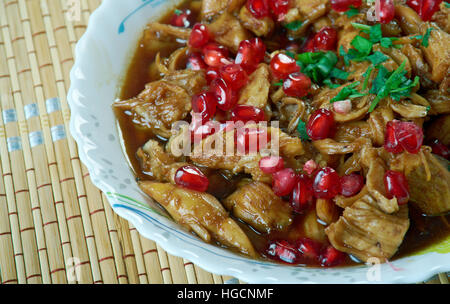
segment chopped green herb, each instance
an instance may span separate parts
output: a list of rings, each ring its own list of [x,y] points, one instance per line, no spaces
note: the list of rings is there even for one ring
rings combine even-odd
[[[275,86],[283,86],[283,80],[281,80],[273,84]]]
[[[380,39],[380,45],[384,48],[388,48],[394,46],[393,44],[393,40],[394,41],[398,40],[398,38],[392,37],[384,37]]]
[[[449,2],[445,2],[445,6],[446,8],[450,8],[450,3]]]
[[[351,5],[349,10],[344,13],[350,18],[354,16],[359,14],[359,10],[356,8],[352,6]]]
[[[355,82],[343,88],[342,89],[335,97],[330,100],[330,103],[332,103],[343,100],[351,98],[355,98],[363,96],[365,96],[366,95],[359,92],[355,89],[361,83],[358,81]]]
[[[330,88],[333,89],[340,87],[342,85],[333,83],[332,82],[330,79],[327,79],[322,82]]]
[[[331,51],[329,52],[308,52],[297,55],[297,64],[301,67],[301,71],[309,77],[316,83],[320,83],[324,80],[330,77],[331,73],[335,67],[338,61],[337,55]]]
[[[310,140],[310,138],[307,132],[306,123],[301,120],[299,120],[299,123],[297,127],[297,131],[298,131],[302,140],[303,141]]]
[[[176,13],[174,14],[178,16],[181,15],[183,12],[181,10],[177,9],[175,9],[174,13]]]
[[[297,60],[304,64],[309,64],[316,63],[324,54],[324,52],[304,52],[306,53],[298,54],[297,56]]]
[[[363,24],[357,23],[352,22],[351,25],[357,29],[359,29],[364,32],[367,33],[369,33],[371,28],[371,26]]]
[[[296,31],[297,30],[301,28],[303,24],[303,22],[299,20],[294,20],[296,21],[293,21],[284,25],[284,27],[290,30]]]
[[[381,24],[378,23],[370,28],[370,32],[369,33],[370,37],[370,41],[373,43],[377,43],[380,42],[383,37],[382,33]]]
[[[431,33],[432,30],[435,30],[435,28],[431,27],[429,28],[428,28],[424,36],[423,37],[421,44],[422,46],[427,47],[429,46],[429,40]]]
[[[337,68],[333,68],[333,69],[330,74],[330,77],[338,79],[346,80],[350,74],[350,73]]]
[[[369,55],[372,49],[373,43],[367,39],[361,36],[357,36],[352,40],[351,44],[359,54],[358,58],[359,57],[363,57]]]
[[[362,88],[362,91],[365,91],[367,89],[370,78],[372,73],[374,69],[374,67],[372,66],[370,66],[363,76],[365,77]]]
[[[377,65],[383,62],[384,62],[389,59],[389,57],[382,53],[378,51],[376,51],[371,55],[367,57],[368,60],[372,62],[373,65]]]
[[[294,59],[295,59],[295,53],[290,51],[285,51],[285,54],[290,57]]]

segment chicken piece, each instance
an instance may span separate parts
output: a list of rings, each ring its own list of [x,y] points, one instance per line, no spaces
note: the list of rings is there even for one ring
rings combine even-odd
[[[410,201],[415,203],[420,210],[425,214],[431,216],[444,214],[450,211],[450,173],[447,168],[431,153],[429,148],[424,148],[417,154],[403,153],[397,156],[390,164],[391,169],[397,171],[404,172],[408,182],[410,194]]]
[[[289,204],[276,195],[268,185],[260,182],[252,182],[241,187],[223,201],[225,208],[229,210],[233,215],[247,223],[260,232],[269,233],[272,231],[285,231],[292,222],[292,210]]]
[[[328,225],[338,220],[339,216],[339,209],[333,201],[326,199],[317,199],[316,204],[316,213],[318,218],[323,222]]]
[[[420,76],[420,82],[422,87],[428,88],[432,88],[434,84],[431,80],[431,76],[430,69],[429,65],[424,60],[422,51],[420,49],[416,48],[411,44],[405,44],[401,50],[408,58],[411,65],[414,76]]]
[[[391,214],[384,213],[379,207],[375,199],[371,195],[366,195],[344,210],[343,214],[338,221],[326,228],[325,231],[331,244],[337,249],[352,255],[365,262],[370,258],[379,258],[383,262],[393,256],[402,242],[405,235],[409,227],[408,209],[407,205],[403,205],[398,212]]]
[[[264,17],[259,19],[253,16],[247,8],[246,6],[243,6],[240,11],[239,18],[241,22],[244,27],[252,32],[257,36],[269,36],[273,31],[275,27],[275,24],[272,18],[269,16]]]
[[[133,122],[144,128],[151,130],[155,134],[166,138],[170,138],[172,124],[185,118],[191,109],[191,97],[185,88],[181,86],[167,81],[162,80],[148,83],[143,91],[137,97],[130,100],[116,102],[113,107],[123,110],[128,110],[132,112],[134,117]]]
[[[319,223],[317,215],[315,210],[311,209],[304,215],[298,221],[296,220],[289,230],[288,237],[289,239],[294,240],[302,238],[309,238],[315,240],[319,242],[327,242],[327,237],[325,233],[325,226]]]
[[[208,29],[218,43],[230,49],[234,52],[237,52],[239,45],[242,40],[246,40],[251,38],[251,34],[242,26],[238,19],[228,12],[223,12],[218,18],[208,25]]]
[[[173,41],[177,39],[188,40],[192,29],[186,28],[178,27],[166,24],[155,22],[151,22],[147,27],[144,32],[143,42],[146,43],[151,44],[153,40],[164,40]]]
[[[137,151],[137,156],[140,161],[142,171],[147,173],[151,175],[156,181],[163,182],[170,182],[175,184],[174,177],[177,170],[181,167],[188,164],[183,162],[179,162],[175,157],[170,154],[165,152],[163,148],[157,141],[153,140],[149,140],[144,146]]]
[[[441,93],[440,91],[436,90],[429,90],[425,95],[425,97],[430,104],[432,113],[435,114],[450,114],[450,97],[448,93]]]
[[[385,105],[385,103],[383,103],[378,106],[371,112],[367,121],[370,126],[371,132],[371,136],[373,141],[376,145],[380,146],[384,144],[384,140],[386,129],[386,124],[390,121],[394,120],[394,115],[393,111],[390,107]]]
[[[336,125],[336,132],[333,138],[336,141],[342,143],[348,143],[353,142],[363,137],[366,138],[371,138],[371,129],[369,124],[365,121],[355,121],[353,122],[343,123]]]
[[[242,230],[234,220],[230,218],[226,211],[217,199],[209,194],[190,190],[169,184],[146,181],[139,183],[140,188],[148,195],[154,199],[166,209],[176,222],[193,231],[202,239],[206,242],[218,241],[224,245],[234,248],[245,254],[254,257],[258,256],[246,234]]]
[[[249,77],[249,81],[247,85],[242,89],[238,103],[241,104],[250,105],[259,108],[264,109],[267,107],[270,87],[270,78],[269,65],[262,63],[258,67]]]
[[[205,76],[205,72],[201,70],[193,70],[186,69],[182,70],[171,71],[162,79],[168,82],[176,83],[177,85],[181,86],[187,90],[188,94],[192,96],[201,92],[207,87],[207,82]]]
[[[308,109],[307,105],[305,101],[301,99],[292,97],[285,97],[280,100],[276,102],[273,102],[277,108],[277,111],[279,116],[280,126],[286,129],[289,135],[295,133],[300,120],[307,121]]]
[[[330,155],[341,154],[345,154],[354,152],[359,151],[363,147],[371,144],[370,139],[363,137],[361,137],[350,143],[343,142],[345,143],[338,142],[334,140],[329,138],[321,140],[317,140],[312,142],[313,145],[320,153]]]
[[[203,20],[207,20],[218,15],[225,10],[229,12],[233,12],[240,8],[245,2],[245,0],[202,0],[201,16]]]
[[[423,23],[420,17],[413,9],[406,5],[395,5],[395,14],[400,26],[405,33],[409,35],[418,34]]]
[[[448,73],[450,65],[450,35],[442,30],[438,28],[433,28],[430,33],[429,41],[429,45],[426,47],[421,44],[421,48],[427,61],[431,68],[431,80],[437,83],[440,83]],[[423,27],[421,34],[425,35],[427,28]]]
[[[437,139],[445,145],[449,146],[450,144],[450,115],[443,115],[437,119],[432,122],[428,127],[426,131],[426,134],[427,138],[432,139]]]
[[[327,6],[328,0],[296,0],[295,3],[296,8],[298,9],[303,18],[308,20],[311,22],[318,19],[323,16],[327,13]]]

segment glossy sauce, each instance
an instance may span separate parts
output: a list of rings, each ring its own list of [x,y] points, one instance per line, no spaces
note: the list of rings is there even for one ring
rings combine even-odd
[[[450,215],[433,217],[422,216],[410,203],[410,217],[411,221],[410,228],[402,244],[393,259],[408,256],[425,249],[431,245],[442,241],[450,236]],[[139,94],[144,88],[146,83],[157,80],[161,77],[151,73],[149,68],[155,58],[157,52],[161,52],[163,58],[181,46],[176,42],[154,51],[149,51],[143,43],[139,43],[126,75],[119,98],[123,100],[132,98]],[[118,122],[118,126],[121,132],[124,149],[137,180],[148,180],[152,178],[147,173],[142,171],[136,153],[149,139],[157,139],[164,142],[164,140],[156,137],[150,132],[142,129],[133,124],[131,115],[125,111],[115,111]],[[263,253],[269,240],[280,238],[291,239],[302,234],[298,229],[305,216],[299,215],[295,217],[294,222],[288,231],[283,233],[272,233],[268,235],[263,235],[238,219],[235,219],[249,237],[258,252]],[[220,200],[224,198],[236,189],[236,183],[244,176],[238,176],[230,179],[215,171],[208,172],[210,183],[208,191]],[[343,266],[357,265],[348,257]],[[173,11],[162,18],[161,23],[167,23]],[[190,5],[186,3],[179,8],[184,8]],[[320,266],[310,264],[306,266]]]

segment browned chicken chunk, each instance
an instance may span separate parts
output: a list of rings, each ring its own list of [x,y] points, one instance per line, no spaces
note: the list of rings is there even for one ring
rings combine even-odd
[[[237,52],[239,45],[242,40],[250,39],[251,37],[250,33],[242,26],[238,19],[228,12],[224,12],[215,20],[210,24],[208,26],[209,31],[214,35],[216,41],[232,50],[232,51]]]

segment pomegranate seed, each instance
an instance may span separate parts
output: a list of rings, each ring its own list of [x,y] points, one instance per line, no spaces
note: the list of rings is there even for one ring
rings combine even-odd
[[[276,156],[268,156],[260,159],[259,163],[259,167],[263,173],[270,174],[277,172],[283,169],[284,169],[284,161],[282,157]]]
[[[205,92],[200,94],[192,96],[192,108],[194,113],[199,113],[201,116],[203,122],[208,120],[214,116],[216,112],[217,100],[214,94],[213,94],[209,92]]]
[[[402,148],[409,152],[409,153],[416,154],[419,152],[421,147],[423,143],[423,137],[424,137],[422,129],[412,122],[400,122],[395,129],[395,136]]]
[[[376,0],[376,16],[380,23],[386,24],[392,21],[395,15],[395,8],[393,0]]]
[[[191,32],[189,39],[189,45],[194,48],[200,48],[207,44],[210,38],[210,34],[205,25],[198,23],[196,24],[195,24]]]
[[[304,52],[315,52],[315,35],[312,35],[307,38],[306,42],[303,47],[302,50]]]
[[[384,143],[384,147],[386,151],[397,154],[402,152],[403,150],[402,146],[400,146],[398,141],[396,137],[396,130],[401,121],[395,120],[388,122],[386,126],[386,130]]]
[[[282,261],[286,263],[292,264],[296,264],[298,261],[298,252],[293,244],[285,240],[276,240],[270,242],[267,250],[266,251],[269,257],[270,257],[279,261]]]
[[[362,4],[362,0],[331,0],[331,8],[336,11],[340,12],[344,12],[350,9],[350,6],[352,6],[356,8],[360,7]]]
[[[263,61],[265,56],[266,50],[266,46],[260,38],[253,38],[253,39],[241,41],[239,47],[238,52],[236,56],[235,63],[241,65],[249,74],[253,72],[257,67],[259,63]]]
[[[220,67],[228,63],[229,62],[228,58],[229,54],[228,49],[215,43],[208,43],[203,49],[204,60],[207,65],[215,67]]]
[[[319,109],[314,112],[311,116],[307,124],[307,133],[312,140],[319,140],[331,137],[334,135],[335,129],[335,122],[334,117],[332,112],[326,109]]]
[[[275,17],[276,17],[277,21],[282,21],[285,17],[290,7],[290,1],[288,0],[269,0],[269,4],[272,12]]]
[[[203,62],[202,56],[200,53],[196,52],[191,54],[190,54],[188,58],[187,68],[193,70],[203,70],[207,68],[208,67],[204,61]]]
[[[297,247],[300,252],[302,255],[304,257],[311,260],[318,261],[321,251],[322,245],[320,242],[307,238],[303,238],[297,241]]]
[[[296,72],[298,73],[294,73],[290,74],[283,84],[283,91],[284,91],[286,95],[299,98],[303,97],[307,95],[311,87],[311,81],[309,77],[300,72]]]
[[[347,100],[338,101],[333,103],[333,109],[336,113],[343,114],[347,114],[351,111],[352,107],[352,103],[350,99],[345,99]]]
[[[260,19],[269,16],[270,12],[269,5],[269,1],[267,0],[248,0],[246,4],[246,7],[255,18]]]
[[[314,40],[314,50],[316,51],[325,50],[323,51],[330,50],[334,50],[336,49],[337,39],[337,31],[334,29],[330,27],[324,27],[315,35]]]
[[[297,176],[293,169],[289,168],[284,169],[274,173],[273,174],[272,188],[275,194],[279,196],[285,196],[290,194],[294,187],[297,181]]]
[[[416,11],[423,21],[427,21],[431,20],[432,16],[440,9],[440,4],[444,1],[442,0],[407,0],[407,5],[414,9]]]
[[[344,261],[345,257],[344,253],[339,251],[332,246],[330,245],[326,247],[326,248],[322,253],[320,257],[320,262],[322,266],[329,267],[336,266],[340,264]]]
[[[242,154],[253,153],[259,152],[261,148],[265,148],[270,139],[266,130],[264,129],[253,127],[247,128],[249,127],[239,128],[235,135],[235,145],[236,143],[238,153]]]
[[[305,164],[303,168],[303,171],[310,175],[318,168],[318,165],[314,160],[310,159]]]
[[[408,6],[409,6],[415,10],[420,16],[421,13],[422,6],[423,4],[423,0],[407,0],[406,2]]]
[[[340,178],[337,172],[333,168],[327,167],[319,170],[314,179],[313,187],[314,193],[317,198],[329,199],[333,198],[341,192],[341,187]]]
[[[432,147],[432,152],[435,154],[439,155],[444,158],[446,159],[450,159],[450,148],[445,145],[438,140],[436,140],[438,139],[434,140],[430,146]]]
[[[180,11],[178,13],[174,13],[174,14],[171,19],[170,24],[177,27],[182,27],[189,28],[191,24],[192,20],[192,12],[188,9]]]
[[[207,177],[197,167],[188,165],[180,168],[176,171],[175,176],[175,183],[180,186],[193,190],[201,192],[205,192],[209,185],[209,181]]]
[[[230,88],[223,78],[218,77],[211,82],[210,90],[216,97],[217,105],[220,109],[224,111],[228,111],[234,107],[238,101],[238,97],[235,91]]]
[[[290,200],[290,204],[295,212],[302,213],[310,207],[314,200],[313,182],[311,178],[303,174],[298,177],[297,182],[293,188]]]
[[[263,110],[252,106],[246,105],[237,105],[231,112],[231,120],[237,122],[237,121],[241,121],[244,123],[248,123],[246,122],[252,121],[256,123],[258,122],[265,121],[265,114]]]
[[[248,76],[246,71],[238,64],[229,64],[231,65],[226,65],[221,68],[220,73],[221,76],[225,81],[231,88],[233,90],[238,90],[240,89],[248,83]]]
[[[299,72],[300,71],[300,67],[299,67],[294,59],[282,53],[277,53],[272,59],[270,63],[271,70],[274,77],[274,78],[281,79],[286,79],[290,74]]]
[[[384,183],[386,191],[388,194],[387,198],[391,199],[396,196],[399,206],[407,203],[409,199],[409,186],[406,178],[404,174],[396,171],[388,170],[384,176]]]
[[[208,85],[215,79],[219,77],[220,69],[216,67],[208,67],[205,74]]]
[[[360,174],[352,173],[354,174],[347,175],[340,178],[341,188],[341,194],[346,197],[350,197],[355,195],[359,193],[363,187],[364,185],[364,179]]]

